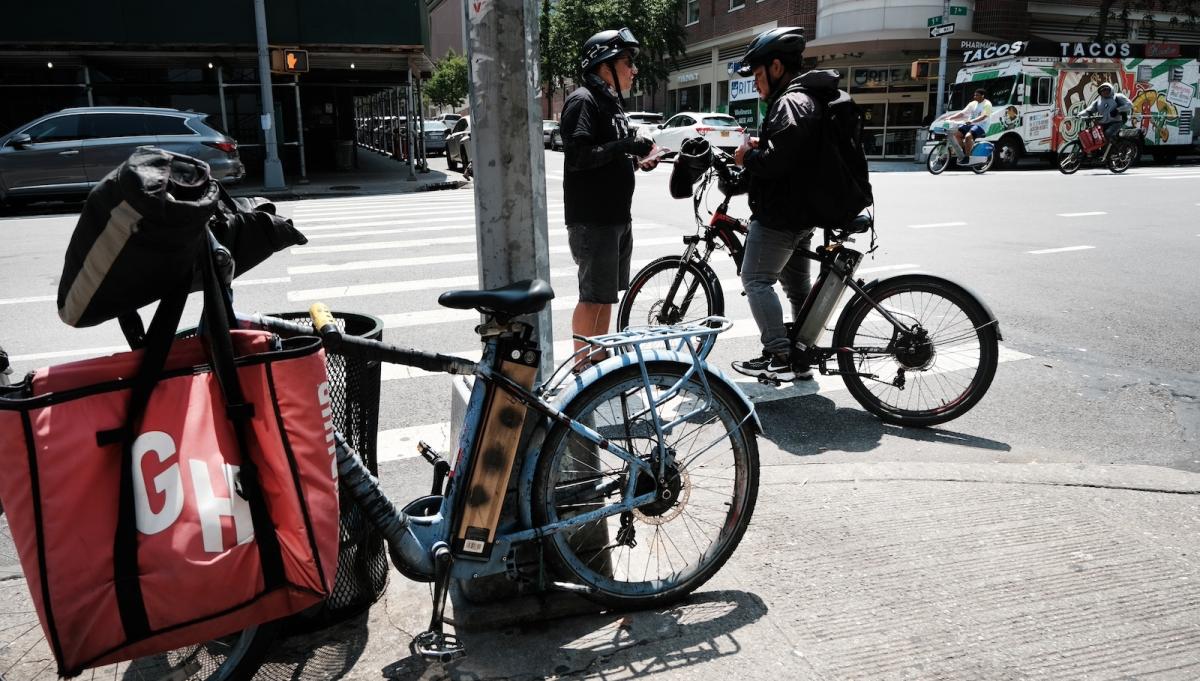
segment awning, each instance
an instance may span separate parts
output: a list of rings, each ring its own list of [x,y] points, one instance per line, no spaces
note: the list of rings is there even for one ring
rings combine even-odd
[[[928,37],[928,29],[915,28],[911,29],[892,29],[850,33],[817,39],[807,43],[804,56],[826,56],[862,52],[887,52],[910,51],[938,52],[941,39]],[[996,37],[970,31],[957,31],[949,37],[949,49],[955,51],[961,51],[961,40],[973,41],[1005,42]]]

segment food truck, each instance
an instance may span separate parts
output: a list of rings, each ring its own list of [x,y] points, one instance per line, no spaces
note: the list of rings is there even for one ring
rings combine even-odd
[[[946,113],[929,127],[940,131],[943,119],[963,109],[977,88],[984,88],[993,107],[990,118],[981,125],[995,146],[996,166],[1011,167],[1024,155],[1053,155],[1065,144],[1077,138],[1079,122],[1074,116],[1094,101],[1101,83],[1110,82],[1115,90],[1128,96],[1134,105],[1130,124],[1142,128],[1144,150],[1158,161],[1173,161],[1178,155],[1197,153],[1198,132],[1195,122],[1200,116],[1199,63],[1200,46],[1171,44],[1089,43],[1018,41],[1007,43],[967,43],[961,68],[950,90]]]

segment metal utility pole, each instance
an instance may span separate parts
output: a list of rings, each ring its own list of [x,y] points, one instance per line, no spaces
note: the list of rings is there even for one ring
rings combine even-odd
[[[274,109],[265,9],[265,0],[254,0],[262,112],[260,120],[265,142],[264,181],[264,189],[272,190],[286,188],[281,162],[279,158],[275,132]]]
[[[538,0],[463,0],[467,27],[467,52],[469,67],[469,97],[472,132],[469,153],[473,163],[480,283],[483,288],[497,287],[528,278],[550,279],[544,156],[535,74],[538,68]],[[548,307],[535,318],[537,337],[543,351],[542,370],[544,377],[553,369],[551,313]]]
[[[936,114],[935,118],[940,116],[944,113],[945,105],[946,78],[948,51],[948,35],[943,35],[940,39],[940,52],[938,78],[938,84]],[[950,13],[950,0],[943,0],[942,25],[949,23]]]

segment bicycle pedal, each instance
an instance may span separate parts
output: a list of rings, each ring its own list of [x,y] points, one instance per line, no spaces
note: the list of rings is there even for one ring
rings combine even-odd
[[[439,461],[444,460],[442,456],[428,444],[422,440],[417,443],[417,448],[418,452],[426,461],[432,465],[436,465]]]
[[[410,644],[410,650],[414,656],[418,656],[428,661],[441,663],[445,664],[466,655],[465,647],[455,635],[430,630],[417,635]]]
[[[761,384],[774,386],[775,387],[780,387],[783,383],[778,379],[771,378],[760,376],[756,378]]]

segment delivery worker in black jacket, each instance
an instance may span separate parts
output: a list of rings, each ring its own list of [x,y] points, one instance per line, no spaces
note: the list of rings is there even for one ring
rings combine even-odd
[[[635,164],[646,170],[654,169],[657,160],[640,161],[652,151],[652,141],[634,136],[623,109],[623,95],[631,89],[637,70],[634,61],[639,53],[639,43],[627,28],[599,32],[584,43],[581,64],[581,85],[566,98],[560,125],[565,155],[564,184],[565,218],[572,257],[578,266],[579,297],[572,319],[572,333],[583,337],[608,333],[612,306],[619,301],[619,292],[628,287],[632,249],[631,206],[634,187]],[[581,369],[604,358],[593,353],[576,366]],[[576,351],[587,345],[576,340]]]
[[[777,280],[783,284],[795,321],[811,288],[810,261],[797,253],[798,249],[811,249],[812,224],[804,219],[805,203],[823,199],[813,194],[811,178],[819,169],[819,130],[822,102],[837,99],[837,71],[811,71],[801,74],[801,59],[805,44],[802,27],[779,27],[760,34],[751,44],[742,62],[741,76],[753,75],[760,97],[769,104],[759,137],[751,139],[735,151],[735,160],[749,178],[749,202],[752,216],[740,275],[752,315],[760,331],[763,348],[762,356],[732,363],[734,370],[746,375],[786,381],[812,378],[811,367],[800,366],[793,368],[781,304],[773,287]]]

